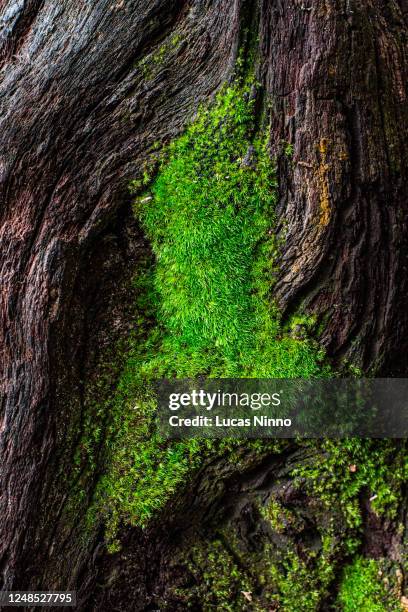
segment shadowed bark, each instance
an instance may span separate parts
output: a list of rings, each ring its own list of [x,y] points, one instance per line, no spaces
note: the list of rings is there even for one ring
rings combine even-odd
[[[163,145],[180,132],[203,100],[208,100],[231,75],[245,28],[257,28],[259,33],[258,74],[270,115],[272,154],[278,159],[279,210],[285,241],[276,295],[286,315],[300,304],[321,321],[321,340],[332,358],[349,360],[368,371],[405,375],[408,331],[407,244],[407,62],[408,8],[405,0],[322,0],[308,1],[180,0],[101,0],[83,3],[72,0],[0,0],[0,241],[1,298],[0,307],[1,401],[0,560],[3,588],[64,588],[78,584],[84,597],[91,597],[98,571],[110,587],[121,578],[120,561],[103,557],[101,533],[80,541],[76,516],[59,521],[70,498],[62,475],[69,471],[78,438],[67,433],[81,428],[84,387],[92,371],[93,358],[117,338],[126,335],[131,323],[131,299],[126,289],[130,274],[148,248],[128,210],[127,181],[140,175],[157,141]],[[135,575],[144,589],[123,595],[125,609],[144,609],[154,599],[155,579],[164,593],[167,576],[162,564],[172,554],[156,533],[126,533]],[[139,553],[140,540],[150,555],[145,562]],[[94,609],[107,609],[104,594]],[[231,467],[213,477],[223,481]],[[174,516],[167,528],[177,535]],[[284,153],[288,143],[294,146],[292,157]],[[191,516],[193,535],[199,517]],[[235,514],[244,510],[236,497]],[[220,501],[221,514],[225,512],[225,500]]]

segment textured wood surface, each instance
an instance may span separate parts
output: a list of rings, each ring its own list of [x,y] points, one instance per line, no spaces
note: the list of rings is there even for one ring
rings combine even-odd
[[[322,321],[321,339],[332,357],[352,360],[365,370],[405,375],[408,331],[407,244],[407,65],[408,8],[406,0],[261,0],[254,2],[239,0],[99,0],[91,3],[74,0],[0,0],[0,363],[1,381],[0,554],[3,588],[38,586],[63,588],[80,575],[84,585],[92,570],[92,557],[70,558],[76,546],[62,542],[56,527],[68,495],[58,486],[58,475],[70,459],[65,432],[81,415],[81,364],[101,312],[90,310],[95,301],[108,305],[114,318],[111,296],[136,262],[143,241],[126,210],[128,180],[139,176],[155,142],[165,143],[180,132],[202,100],[207,100],[231,74],[244,27],[259,28],[258,74],[270,114],[272,154],[277,157],[280,183],[279,213],[286,238],[276,296],[287,315],[300,304]],[[283,153],[289,142],[293,147],[292,158]],[[108,284],[114,274],[119,283]]]

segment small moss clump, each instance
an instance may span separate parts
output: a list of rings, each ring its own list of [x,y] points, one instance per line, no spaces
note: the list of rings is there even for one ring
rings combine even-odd
[[[352,529],[358,529],[362,523],[360,502],[361,494],[365,492],[369,495],[373,511],[390,519],[395,519],[401,500],[401,490],[408,476],[408,463],[406,453],[406,445],[404,441],[397,443],[392,440],[375,440],[351,438],[339,441],[335,440],[308,441],[304,444],[314,449],[309,463],[294,469],[294,475],[305,482],[310,494],[321,499],[329,507],[335,504],[345,517],[348,526]]]
[[[194,603],[199,602],[203,610],[223,610],[227,612],[234,612],[242,610],[246,601],[244,593],[252,593],[253,585],[249,576],[238,566],[237,561],[219,539],[200,546],[195,546],[190,552],[189,570],[195,579],[196,584],[184,592],[180,590],[179,595],[183,595],[187,608],[194,608]],[[250,595],[246,595],[251,599]]]
[[[171,60],[172,56],[176,53],[180,46],[182,39],[181,34],[174,34],[165,40],[160,46],[156,48],[148,55],[138,62],[135,66],[141,73],[146,80],[152,79],[156,76],[160,69],[162,69],[165,62]]]
[[[249,542],[245,542],[242,532],[242,524],[234,524],[234,520],[217,529],[215,533],[208,533],[192,547],[186,547],[182,557],[176,560],[177,567],[183,566],[184,586],[173,589],[174,595],[189,609],[244,611],[251,612],[271,610],[281,610],[285,612],[316,612],[321,609],[321,602],[329,599],[331,587],[335,578],[338,553],[338,541],[333,528],[322,529],[318,549],[304,547],[300,554],[292,539],[285,534],[286,528],[274,530],[274,535],[263,523],[262,519],[256,519],[257,530],[254,525],[246,532]],[[272,524],[276,522],[277,515],[283,510],[273,501]],[[257,501],[248,514],[256,517],[256,507],[262,511]],[[293,523],[288,530],[297,529]],[[266,515],[264,520],[269,523],[270,517]],[[280,543],[276,546],[276,532]],[[245,528],[249,527],[247,518],[245,522]],[[303,527],[298,526],[300,535]]]
[[[280,609],[286,612],[317,612],[324,597],[328,595],[328,588],[332,583],[334,575],[333,559],[329,553],[322,552],[317,559],[314,566],[310,565],[312,560],[306,561],[300,558],[296,552],[289,551],[280,565],[271,564],[269,582],[276,587],[276,598]]]
[[[387,578],[383,579],[382,573],[379,562],[375,560],[358,557],[350,565],[345,568],[338,597],[338,608],[344,612],[401,612],[402,608],[396,596],[389,587]]]

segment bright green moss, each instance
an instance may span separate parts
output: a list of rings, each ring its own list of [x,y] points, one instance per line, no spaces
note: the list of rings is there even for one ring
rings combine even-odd
[[[92,474],[102,455],[107,457],[106,472],[99,482],[88,518],[91,522],[101,513],[107,525],[107,537],[112,551],[117,550],[116,533],[121,523],[144,527],[183,486],[190,475],[211,453],[226,457],[238,468],[241,459],[239,441],[165,441],[158,436],[154,422],[154,400],[149,387],[156,377],[193,377],[199,374],[216,377],[322,377],[328,374],[320,347],[310,339],[317,323],[311,318],[296,314],[284,325],[272,297],[280,246],[275,231],[276,176],[269,152],[266,126],[255,117],[254,84],[237,81],[220,92],[211,108],[200,110],[194,123],[168,149],[154,181],[146,168],[142,179],[131,183],[137,197],[135,211],[153,248],[153,258],[147,258],[135,277],[134,286],[137,295],[135,323],[118,386],[107,405],[96,404],[84,417],[84,435],[75,458],[79,475],[85,454]],[[241,610],[248,601],[243,593],[254,593],[260,585],[265,588],[267,601],[289,612],[318,609],[334,581],[336,556],[354,555],[357,549],[361,522],[360,497],[368,489],[374,510],[395,519],[401,486],[408,474],[404,454],[392,442],[355,440],[341,441],[304,442],[312,450],[310,463],[294,472],[303,487],[330,507],[336,507],[345,519],[344,540],[339,544],[328,527],[321,530],[321,551],[300,556],[289,547],[276,562],[274,549],[266,547],[254,571],[243,571],[234,554],[217,540],[191,550],[193,575],[204,582],[185,595],[187,605],[196,596],[205,609]],[[338,601],[346,611],[397,609],[380,607],[386,596],[374,562],[359,559],[345,571]],[[297,516],[273,499],[260,513],[277,534],[296,527]],[[181,42],[176,38],[165,44],[140,67],[146,79]],[[282,448],[285,442],[258,441],[244,443],[255,452],[263,453],[268,445]],[[287,143],[283,151],[289,159],[293,156],[293,146]],[[266,609],[260,604],[252,594],[252,610]]]
[[[358,556],[352,564],[346,567],[343,577],[339,593],[338,600],[339,608],[344,612],[397,612],[401,611],[401,606],[396,597],[392,592],[387,585],[387,581],[384,582],[378,562],[372,559],[365,559]]]
[[[271,498],[267,505],[261,507],[261,513],[262,517],[270,523],[275,532],[281,533],[284,532],[287,526],[291,524],[295,520],[292,514],[289,510],[285,508],[278,502],[273,498]]]
[[[333,579],[333,567],[330,559],[326,559],[323,554],[319,559],[317,567],[312,568],[294,552],[288,553],[281,566],[272,565],[270,569],[270,579],[272,583],[276,585],[277,594],[276,598],[279,603],[280,609],[286,612],[317,612],[320,608],[320,604],[324,595],[327,594],[327,588],[331,583]]]
[[[266,126],[255,134],[255,105],[252,82],[236,82],[218,95],[212,108],[200,110],[196,119],[181,137],[171,144],[150,189],[137,198],[135,211],[152,246],[154,257],[135,278],[138,299],[135,329],[127,362],[110,409],[112,421],[106,442],[110,463],[108,472],[99,483],[95,507],[103,508],[108,521],[108,532],[112,537],[120,520],[144,526],[174,493],[205,453],[230,451],[238,442],[218,442],[183,441],[171,444],[160,439],[155,431],[153,419],[154,407],[147,390],[152,380],[163,377],[192,377],[199,374],[215,377],[308,377],[324,375],[322,350],[305,336],[297,337],[290,328],[283,329],[280,314],[271,297],[279,247],[275,232],[276,176],[269,152]],[[142,184],[138,181],[133,187],[140,190]]]
[[[266,587],[273,595],[274,600],[279,605],[278,609],[287,612],[316,612],[321,609],[321,603],[329,597],[335,577],[335,572],[339,554],[339,543],[337,527],[331,519],[326,525],[320,524],[315,547],[304,547],[299,555],[299,550],[292,539],[287,539],[287,544],[278,548],[268,543],[265,547],[262,564],[266,572],[265,583]],[[269,521],[276,532],[283,534],[292,533],[302,533],[304,526],[301,519],[294,513],[283,507],[272,499],[263,513],[265,520]]]
[[[329,506],[335,504],[344,515],[349,528],[359,528],[361,524],[360,497],[364,491],[369,493],[373,510],[379,514],[386,514],[388,518],[395,519],[400,501],[401,489],[408,476],[408,463],[404,443],[397,444],[391,440],[370,440],[353,438],[340,441],[333,440],[309,441],[305,443],[315,451],[309,464],[295,469],[294,474],[306,482],[307,487],[311,494],[320,498]]]
[[[210,110],[201,110],[198,117],[182,137],[173,143],[150,192],[137,199],[136,211],[151,242],[156,258],[151,299],[156,305],[157,328],[149,339],[145,371],[147,376],[192,376],[200,372],[211,376],[268,377],[309,377],[320,374],[322,354],[310,342],[298,339],[282,331],[279,312],[271,297],[279,245],[274,233],[276,180],[268,149],[267,138],[253,138],[251,134],[254,128],[254,100],[250,94],[252,87],[235,85],[225,89]]]
[[[185,567],[188,588],[175,588],[175,593],[187,608],[198,609],[197,602],[203,610],[255,611],[278,610],[285,612],[316,612],[321,609],[321,602],[330,595],[329,591],[335,577],[337,549],[337,541],[334,535],[327,532],[322,533],[320,553],[312,550],[303,550],[301,559],[289,538],[285,546],[274,546],[262,530],[257,532],[253,545],[243,547],[242,532],[232,523],[225,526],[214,536],[203,539],[184,552],[184,556],[176,561]],[[273,504],[273,523],[277,518],[277,505]],[[283,534],[284,530],[278,529],[279,534]],[[259,536],[264,533],[263,539]]]
[[[287,143],[284,143],[284,152],[286,157],[291,158],[293,157],[294,149],[294,145],[291,143]]]
[[[316,321],[296,314],[284,326],[272,296],[280,245],[275,234],[276,177],[268,149],[265,125],[256,136],[251,83],[225,87],[211,109],[202,109],[184,135],[170,145],[155,180],[149,183],[148,172],[135,189],[150,187],[135,202],[135,211],[154,250],[134,279],[137,296],[135,324],[127,359],[117,390],[108,406],[110,423],[103,442],[108,460],[106,472],[99,483],[89,519],[102,512],[112,552],[117,549],[116,532],[121,523],[144,527],[149,523],[211,453],[236,462],[239,455],[239,441],[162,441],[154,427],[154,402],[149,387],[159,377],[193,377],[199,374],[216,377],[310,377],[327,375],[321,350],[310,338]],[[395,516],[399,488],[406,475],[406,464],[390,442],[351,441],[309,441],[313,459],[296,473],[303,485],[329,506],[335,504],[346,525],[340,554],[353,555],[358,547],[361,518],[359,499],[362,491],[370,490],[374,509]],[[288,551],[280,562],[268,562],[268,554],[264,556],[262,580],[270,587],[270,602],[278,601],[283,610],[316,610],[334,580],[335,562],[334,538],[328,528],[321,533],[322,551],[301,560],[294,551]],[[258,579],[247,575],[230,576],[235,566],[226,573],[208,571],[208,583],[196,596],[212,605],[211,597],[226,609],[238,609],[244,602],[241,591],[251,590]],[[288,511],[274,503],[262,513],[276,531],[296,520]],[[98,425],[84,446],[101,445]],[[253,441],[254,452],[262,452],[269,442]],[[222,563],[227,552],[211,551]]]

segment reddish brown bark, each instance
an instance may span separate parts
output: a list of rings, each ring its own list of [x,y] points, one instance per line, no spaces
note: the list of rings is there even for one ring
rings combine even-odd
[[[405,145],[408,123],[407,86],[407,27],[402,8],[397,2],[264,2],[262,19],[262,54],[268,58],[263,67],[267,89],[273,101],[272,141],[278,154],[282,141],[294,144],[293,160],[289,162],[280,154],[281,212],[287,224],[287,239],[278,294],[284,307],[291,308],[300,303],[313,312],[324,316],[323,340],[331,355],[350,359],[364,369],[406,372],[406,364],[400,364],[400,356],[407,351],[407,256],[407,154]]]

